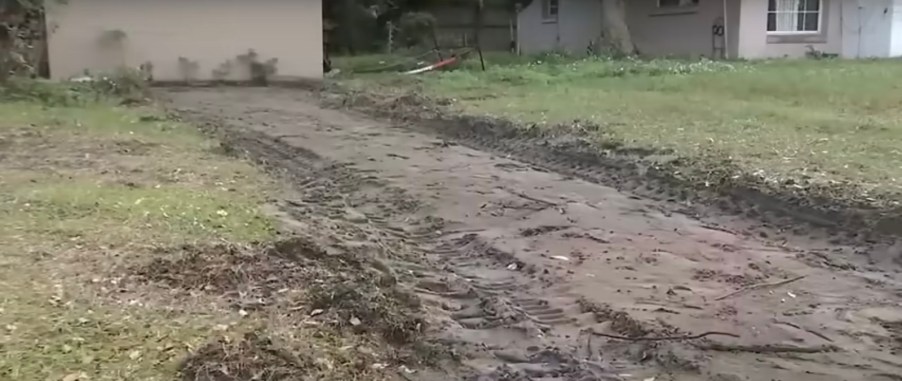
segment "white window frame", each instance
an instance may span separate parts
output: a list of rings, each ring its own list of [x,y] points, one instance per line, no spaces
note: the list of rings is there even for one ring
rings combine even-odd
[[[657,0],[656,3],[658,9],[667,10],[679,9],[692,8],[698,7],[701,0],[687,0],[688,2],[687,4],[669,5],[662,5],[661,0]]]
[[[541,8],[542,18],[543,22],[548,23],[554,23],[558,22],[560,11],[560,0],[541,0]],[[554,8],[554,14],[551,13]]]
[[[823,18],[825,2],[824,0],[818,0],[818,11],[816,12],[818,16],[817,30],[813,31],[766,31],[766,35],[772,35],[783,36],[790,35],[788,36],[797,35],[817,35],[822,33],[823,23]],[[768,6],[766,12],[765,25],[771,13],[778,14],[781,12],[775,11],[771,11]],[[786,12],[795,14],[802,13],[815,13],[811,11],[797,12]],[[766,24],[764,28],[768,28]]]

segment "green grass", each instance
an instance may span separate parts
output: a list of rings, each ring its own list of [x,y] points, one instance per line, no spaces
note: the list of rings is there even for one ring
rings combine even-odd
[[[493,65],[485,72],[469,68],[420,76],[415,80],[393,80],[391,86],[414,87],[432,96],[455,99],[454,108],[465,113],[506,117],[517,121],[544,126],[581,120],[596,123],[602,127],[595,133],[598,139],[615,140],[634,146],[673,149],[680,156],[712,162],[727,160],[734,162],[745,172],[775,184],[789,180],[816,184],[859,183],[866,192],[898,195],[902,179],[902,152],[897,143],[902,132],[902,85],[895,79],[902,76],[902,65],[892,60],[852,61],[815,60],[722,63],[663,60],[646,61],[590,59]],[[383,83],[388,76],[355,76],[356,83]]]
[[[260,209],[275,184],[250,164],[215,153],[218,145],[188,125],[160,118],[157,110],[114,107],[104,103],[89,103],[76,107],[51,107],[35,102],[0,103],[0,307],[0,380],[174,380],[177,360],[239,318],[204,306],[154,307],[153,302],[165,301],[167,296],[115,292],[124,269],[150,259],[154,248],[186,244],[226,241],[240,243],[273,239],[275,225]]]

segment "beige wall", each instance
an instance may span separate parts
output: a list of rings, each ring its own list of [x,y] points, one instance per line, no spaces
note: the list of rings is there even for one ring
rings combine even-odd
[[[542,0],[534,0],[528,7],[522,10],[518,16],[518,23],[517,34],[522,54],[530,54],[553,50],[568,51],[577,54],[586,53],[590,43],[598,38],[601,32],[601,3],[597,0],[560,0],[560,7],[557,21],[542,20]]]
[[[630,0],[628,4],[627,14],[629,26],[635,43],[642,54],[654,56],[713,57],[712,27],[716,21],[724,19],[724,0],[700,0],[698,6],[672,10],[658,9],[658,0]],[[738,18],[739,0],[727,0],[728,12],[726,16],[728,29],[726,32],[728,56],[735,57],[738,38]]]
[[[822,17],[821,34],[803,37],[789,37],[769,36],[766,31],[767,25],[767,0],[743,0],[740,13],[739,52],[741,57],[750,58],[804,57],[809,45],[818,50],[828,53],[842,53],[841,0],[824,0],[824,13]]]
[[[287,78],[322,78],[322,0],[71,0],[48,11],[48,24],[51,29],[49,40],[49,58],[52,78],[63,79],[82,74],[84,70],[101,71],[124,65],[136,67],[146,62],[152,63],[154,80],[183,80],[187,77],[196,80],[214,80],[214,71],[252,49],[259,55],[259,61],[277,59],[275,76]],[[224,79],[235,80],[249,80],[249,70],[236,63]],[[118,34],[124,38],[113,38]]]

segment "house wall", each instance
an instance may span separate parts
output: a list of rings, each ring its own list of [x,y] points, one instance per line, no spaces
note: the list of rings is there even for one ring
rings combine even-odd
[[[627,12],[628,24],[635,43],[642,54],[654,56],[707,57],[714,57],[714,43],[712,29],[715,23],[724,19],[724,0],[700,0],[698,6],[675,9],[658,9],[658,0],[627,0]],[[726,29],[728,57],[736,57],[739,27],[739,0],[727,0]]]
[[[152,64],[154,80],[214,80],[214,70],[252,49],[258,53],[261,61],[276,59],[276,79],[322,78],[322,5],[321,0],[97,0],[76,0],[48,9],[47,21],[52,33],[48,40],[51,76],[57,80],[83,74],[84,70],[101,71],[123,66],[137,67],[148,62]],[[234,65],[224,80],[248,80],[250,76],[249,68]],[[116,34],[125,37],[119,40],[112,38]]]
[[[815,49],[827,53],[839,54],[843,52],[842,17],[842,0],[823,0],[823,13],[821,21],[821,33],[815,35],[799,36],[781,36],[767,35],[767,0],[743,0],[741,1],[738,52],[740,57],[749,58],[805,57],[809,45]]]
[[[898,26],[902,23],[902,10],[899,5],[902,1],[894,0],[844,0],[841,8],[843,21],[842,26],[842,56],[849,58],[864,58],[898,56],[902,53],[902,27]]]
[[[628,0],[627,5],[627,20],[635,43],[643,55],[656,56],[710,57],[714,54],[711,26],[726,15],[727,58],[761,58],[804,57],[811,47],[822,52],[841,55],[848,58],[902,56],[902,0],[823,0],[821,32],[813,35],[768,35],[767,30],[767,0],[699,0],[699,6],[677,10],[662,10],[657,7],[657,0]],[[522,51],[526,54],[558,49],[582,53],[588,43],[600,35],[600,3],[596,0],[560,0],[560,15],[557,23],[542,21],[542,0],[536,0],[518,15],[519,28],[518,36]]]
[[[889,56],[894,57],[902,56],[902,0],[893,0],[891,9],[889,13],[891,16],[890,27],[891,27]]]
[[[559,13],[557,21],[551,21],[543,20],[542,9],[542,0],[534,0],[530,5],[522,10],[518,15],[518,24],[517,33],[521,51],[525,54],[531,54],[555,50],[581,54],[586,52],[589,45],[599,37],[601,32],[601,3],[597,0],[560,0],[559,7]]]

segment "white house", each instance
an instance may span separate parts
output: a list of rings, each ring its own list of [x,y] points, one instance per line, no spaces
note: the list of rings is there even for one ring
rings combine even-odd
[[[661,56],[748,58],[802,57],[810,50],[852,58],[891,57],[902,56],[902,0],[626,0],[627,23],[634,42],[642,55]],[[559,50],[581,53],[600,37],[602,13],[600,0],[535,0],[518,14],[517,42],[521,52],[526,53]]]
[[[151,68],[153,79],[163,81],[248,80],[251,75],[251,60],[263,64],[273,80],[312,79],[322,78],[323,42],[322,0],[72,0],[53,4],[47,11],[47,17],[50,73],[53,78],[62,79],[80,75],[86,71],[95,72],[111,70],[122,66]]]

